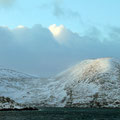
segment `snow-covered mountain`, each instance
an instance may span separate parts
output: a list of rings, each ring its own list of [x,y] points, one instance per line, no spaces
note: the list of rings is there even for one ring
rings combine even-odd
[[[87,60],[83,61],[60,74],[55,78],[63,84],[61,85],[64,89],[64,94],[68,94],[64,96],[64,100],[66,98],[65,102],[65,106],[69,106],[88,107],[120,107],[120,61],[115,59],[109,58],[100,58],[102,59]],[[61,93],[62,89],[61,91],[60,89],[58,93]],[[60,88],[62,87],[57,87]],[[67,95],[67,99],[66,97]]]
[[[20,72],[18,72],[14,70],[7,68],[1,67],[0,65],[0,79],[3,79],[1,78],[5,79],[9,79],[13,78],[18,79],[24,79],[29,78],[27,79],[31,78],[34,78],[35,76],[30,75]]]
[[[120,107],[120,61],[112,58],[101,58],[99,59],[92,59],[83,61],[76,65],[59,74],[52,78],[47,79],[43,79],[31,77],[27,77],[26,74],[22,75],[22,74],[17,75],[17,79],[12,79],[14,78],[14,72],[15,71],[11,72],[10,76],[13,76],[13,78],[8,79],[6,79],[10,77],[8,73],[6,78],[4,78],[4,71],[6,74],[6,70],[1,72],[1,69],[0,72],[0,96],[8,97],[15,101],[17,103],[26,105],[31,107],[35,106],[36,107],[46,106],[63,107],[67,106],[72,107]]]
[[[9,106],[13,106],[17,108],[22,108],[20,104],[20,107],[17,102],[13,100],[19,99],[20,98],[16,98],[22,94],[24,94],[25,91],[24,90],[26,86],[29,86],[28,82],[29,83],[32,85],[32,83],[34,80],[35,79],[39,78],[36,76],[34,76],[20,72],[18,72],[14,70],[6,68],[0,66],[0,109],[3,108],[10,108],[8,107],[12,108]],[[9,100],[10,100],[10,101],[6,101],[6,99]],[[11,101],[13,101],[15,102],[13,102],[11,103]],[[3,99],[3,103],[2,101]],[[21,99],[20,101],[22,101]]]

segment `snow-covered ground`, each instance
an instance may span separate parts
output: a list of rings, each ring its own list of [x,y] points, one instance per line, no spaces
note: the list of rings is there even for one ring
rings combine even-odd
[[[63,107],[67,106],[71,107],[75,106],[76,107],[120,107],[120,61],[112,58],[101,58],[99,59],[91,59],[83,61],[76,65],[68,69],[52,78],[45,79],[39,78],[25,74],[14,71],[13,70],[0,68],[0,96],[8,97],[15,101],[16,103],[25,104],[25,105],[38,107],[43,106],[48,106]]]

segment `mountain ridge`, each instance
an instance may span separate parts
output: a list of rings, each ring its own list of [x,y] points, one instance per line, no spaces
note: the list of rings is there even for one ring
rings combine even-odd
[[[27,78],[22,81],[19,80],[13,81],[12,80],[5,82],[5,80],[0,78],[0,96],[8,97],[12,99],[17,103],[18,103],[29,106],[30,107],[79,107],[100,107],[98,108],[105,107],[111,107],[115,108],[116,107],[120,107],[120,61],[116,59],[112,58],[101,58],[97,59],[93,59],[85,60],[69,68],[63,72],[57,75],[52,78],[47,79],[46,85],[42,83],[43,79],[38,78],[34,78],[30,80],[29,79],[31,78]]]

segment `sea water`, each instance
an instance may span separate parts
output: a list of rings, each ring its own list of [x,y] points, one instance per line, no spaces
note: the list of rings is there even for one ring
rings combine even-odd
[[[33,110],[29,111],[31,110],[23,111],[0,111],[0,120],[120,120],[120,109],[97,109],[91,108],[87,109],[86,107],[86,109],[78,108],[42,108],[39,110]]]

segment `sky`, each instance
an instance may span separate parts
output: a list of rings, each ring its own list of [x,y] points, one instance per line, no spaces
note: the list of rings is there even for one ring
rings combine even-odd
[[[119,13],[120,9],[120,0],[44,0],[46,1],[40,0],[0,0],[0,61],[0,65],[28,73],[38,75],[42,77],[50,76],[54,75],[75,64],[85,59],[97,58],[106,57],[111,57],[120,58],[119,52],[120,50],[120,17]]]

